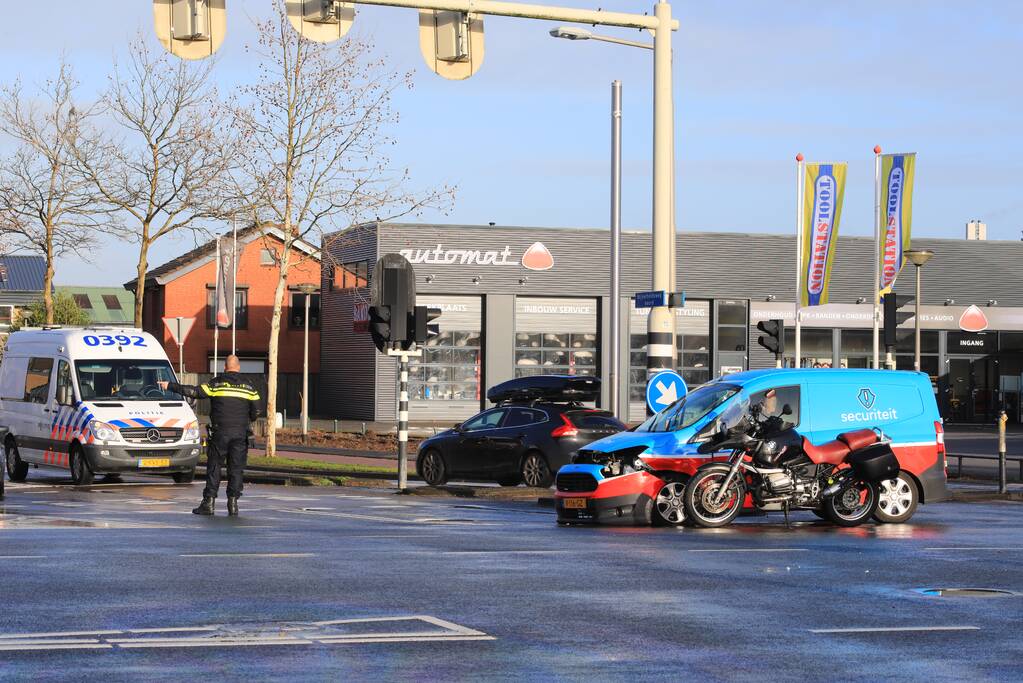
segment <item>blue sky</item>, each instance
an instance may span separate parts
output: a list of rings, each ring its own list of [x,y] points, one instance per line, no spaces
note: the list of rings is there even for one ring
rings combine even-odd
[[[841,233],[871,234],[873,147],[918,153],[914,234],[961,238],[968,218],[987,220],[989,239],[1019,239],[1023,230],[1023,75],[1023,2],[859,1],[853,3],[733,1],[672,3],[682,28],[675,36],[677,223],[680,230],[791,231],[794,223],[794,155],[801,150],[809,160],[850,162]],[[602,43],[558,41],[547,36],[551,23],[486,17],[486,58],[478,74],[464,82],[445,82],[421,63],[414,10],[362,6],[353,31],[372,40],[397,70],[416,69],[415,88],[395,99],[402,119],[392,132],[400,142],[392,155],[395,166],[411,168],[416,185],[457,184],[457,200],[448,215],[426,214],[422,220],[509,225],[604,226],[608,222],[609,84],[615,77],[624,81],[624,225],[631,229],[650,229],[651,53]],[[91,3],[59,3],[66,11],[47,10],[44,23],[33,3],[13,3],[5,19],[19,30],[4,37],[0,80],[36,82],[53,72],[62,49],[75,66],[86,98],[101,90],[111,61],[137,29],[151,36],[152,10],[147,1],[103,0]],[[251,77],[242,47],[254,39],[250,17],[266,15],[271,0],[228,0],[229,30],[216,67],[219,85],[226,91]],[[108,256],[133,251],[133,246],[109,242],[92,264],[68,260],[59,265],[58,283],[117,284],[133,278],[133,258]],[[639,12],[652,9],[653,1],[559,0],[565,6]],[[162,263],[192,245],[189,237],[156,246],[149,262]],[[636,31],[608,29],[609,34],[642,41],[648,36]]]

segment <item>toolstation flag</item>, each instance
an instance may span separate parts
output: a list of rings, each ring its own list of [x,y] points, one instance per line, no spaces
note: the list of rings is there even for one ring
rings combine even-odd
[[[801,251],[802,255],[800,273],[800,305],[805,307],[828,304],[828,292],[835,253],[846,178],[847,164],[843,163],[806,163],[805,168],[805,180],[803,222],[800,227]]]
[[[878,290],[881,295],[890,293],[897,277],[905,261],[905,251],[909,249],[911,244],[911,230],[912,200],[916,153],[906,154],[886,154],[881,156],[880,212],[879,223],[881,227],[877,247],[880,264]]]

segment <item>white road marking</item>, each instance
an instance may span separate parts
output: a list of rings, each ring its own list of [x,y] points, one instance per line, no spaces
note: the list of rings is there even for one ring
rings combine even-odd
[[[809,629],[809,632],[817,634],[869,633],[915,632],[948,631],[978,631],[983,629],[976,626],[914,626],[912,627],[883,627],[861,628],[816,629]]]
[[[316,553],[197,553],[195,554],[180,554],[179,557],[202,558],[216,558],[220,557],[243,558],[279,558],[302,557],[315,557]]]
[[[961,547],[930,547],[924,548],[924,550],[931,551],[1015,551],[1013,552],[1023,551],[1023,547]]]
[[[0,556],[0,560],[21,559],[45,559],[49,556],[37,555],[10,555],[8,556]]]
[[[578,555],[578,551],[560,550],[468,550],[466,551],[442,551],[441,554],[446,555],[492,555],[499,554],[503,555],[508,554],[535,555],[562,554],[573,553]],[[418,554],[436,554],[436,551],[412,551]]]
[[[761,552],[765,553],[780,552],[796,552],[809,551],[809,548],[731,548],[727,549],[691,549],[687,552],[696,553],[708,553],[721,552],[725,553],[742,552]]]
[[[0,635],[0,651],[33,651],[71,649],[118,649],[298,645],[347,645],[377,643],[400,643],[495,640],[494,636],[432,616],[417,616],[345,619],[314,622],[276,622],[261,624],[211,625],[180,627],[130,629],[123,631],[90,631],[55,633],[35,633]],[[365,629],[353,633],[339,632],[331,627],[382,623],[409,624],[410,630],[392,630],[380,632]],[[435,628],[420,631],[414,627],[425,623]]]

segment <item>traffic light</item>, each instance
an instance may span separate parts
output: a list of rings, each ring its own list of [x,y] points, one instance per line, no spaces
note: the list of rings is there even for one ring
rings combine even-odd
[[[913,310],[902,311],[901,309],[914,301],[913,297],[905,295],[898,295],[891,293],[883,296],[883,342],[886,347],[894,347],[897,343],[897,327],[915,315]]]
[[[369,330],[374,344],[379,351],[383,352],[385,347],[391,342],[391,315],[389,306],[369,306]]]
[[[756,328],[765,334],[758,337],[758,344],[779,357],[784,354],[784,329],[783,320],[779,319],[759,321]]]
[[[182,59],[193,60],[205,58],[217,51],[223,42],[226,32],[226,17],[225,0],[153,0],[154,26],[158,38],[165,49],[172,54]]]
[[[418,344],[422,344],[439,335],[439,324],[431,322],[441,315],[442,311],[438,308],[431,308],[424,306],[418,306],[414,307],[413,320],[410,325],[410,329],[414,330],[414,341]]]

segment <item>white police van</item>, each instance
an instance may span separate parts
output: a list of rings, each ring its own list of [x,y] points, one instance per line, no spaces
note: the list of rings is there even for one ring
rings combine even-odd
[[[0,425],[8,429],[3,441],[7,473],[11,481],[24,481],[30,467],[42,466],[69,469],[74,484],[90,484],[96,475],[135,472],[172,474],[175,483],[191,483],[201,448],[198,421],[189,404],[179,395],[161,390],[157,382],[174,379],[173,369],[160,343],[153,336],[134,328],[38,328],[14,332],[8,337],[0,369]]]

